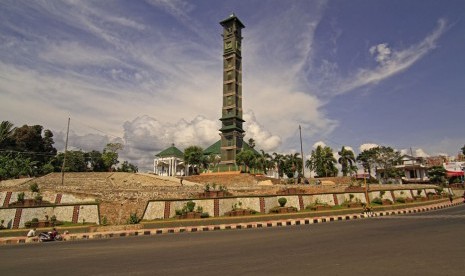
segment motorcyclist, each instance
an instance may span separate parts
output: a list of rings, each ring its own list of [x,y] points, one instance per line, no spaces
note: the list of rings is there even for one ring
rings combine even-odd
[[[50,232],[50,236],[52,240],[55,240],[58,234],[58,230],[57,232],[56,228],[52,228],[54,229]]]

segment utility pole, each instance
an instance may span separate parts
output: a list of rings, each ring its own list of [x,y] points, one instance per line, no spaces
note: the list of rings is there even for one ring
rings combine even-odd
[[[69,130],[70,122],[70,118],[68,118],[67,131],[65,145],[65,149],[63,161],[62,168],[62,179],[61,184],[63,187],[64,183],[64,171],[66,160],[67,151],[68,143]]]
[[[412,162],[413,176],[416,182],[417,175],[416,177],[416,171],[414,158],[413,154],[412,147],[410,147],[410,151],[412,158]]]
[[[301,126],[299,125],[300,141],[301,148],[302,164],[302,177],[305,178],[304,171],[304,157],[303,152],[302,139],[301,130]]]

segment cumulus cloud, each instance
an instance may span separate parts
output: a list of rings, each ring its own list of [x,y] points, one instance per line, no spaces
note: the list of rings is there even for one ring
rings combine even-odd
[[[255,115],[253,111],[249,110],[248,112],[244,113],[243,117],[245,121],[244,128],[246,136],[244,139],[247,141],[250,138],[254,138],[257,148],[262,149],[265,151],[274,151],[280,146],[282,142],[280,136],[274,135],[268,131],[256,120]]]
[[[371,149],[372,148],[379,147],[379,145],[378,144],[370,143],[366,143],[359,146],[359,148],[360,152]]]
[[[383,43],[381,44],[380,44],[370,47],[369,51],[372,56],[374,56],[376,61],[382,65],[384,65],[388,62],[390,58],[391,52],[390,48],[389,48],[387,43]]]
[[[314,143],[312,147],[313,148],[315,149],[319,146],[323,147],[323,148],[327,146],[325,142],[321,141],[318,141]]]

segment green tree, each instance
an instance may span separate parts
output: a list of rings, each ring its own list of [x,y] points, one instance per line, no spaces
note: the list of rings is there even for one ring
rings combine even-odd
[[[119,156],[118,151],[122,149],[123,149],[123,145],[120,143],[108,143],[104,149],[102,155],[103,162],[107,171],[112,171],[114,167],[115,166],[119,163],[118,158]]]
[[[323,147],[319,145],[316,149],[312,151],[310,159],[306,161],[306,167],[313,171],[320,177],[337,176],[338,170],[336,166],[336,159],[335,159],[331,148],[327,146]]]
[[[132,164],[127,161],[124,161],[121,165],[117,170],[119,172],[127,172],[134,173],[138,172],[138,168],[137,166]]]
[[[390,147],[381,146],[378,149],[376,157],[376,164],[378,168],[383,171],[382,176],[385,181],[389,178],[396,178],[400,176],[400,170],[394,166],[401,164],[401,157],[400,152],[396,151]]]
[[[272,161],[276,167],[278,172],[278,175],[280,178],[283,177],[284,173],[283,166],[284,168],[284,155],[274,152],[272,155],[273,155]]]
[[[289,178],[293,178],[295,171],[301,172],[302,166],[302,158],[298,155],[301,155],[299,153],[295,153],[293,154],[289,154],[284,156],[283,171],[285,175]]]
[[[262,170],[264,174],[267,174],[268,170],[273,167],[272,156],[262,150],[260,150],[260,154],[261,153],[257,158],[257,162],[258,168]]]
[[[202,166],[204,162],[204,157],[202,148],[198,146],[188,146],[184,151],[184,160],[188,165],[193,166],[193,172],[198,175],[199,171],[199,170]]]
[[[87,171],[87,164],[84,151],[79,150],[77,151],[67,151],[66,154],[66,160],[64,170],[66,172],[83,172]],[[64,153],[59,153],[57,156],[57,160],[55,168],[56,171],[61,171],[65,155]]]
[[[30,126],[26,125],[21,126],[23,127],[16,128],[11,136],[14,142],[13,149],[16,153],[20,152],[23,157],[28,158],[32,161],[35,162],[38,169],[38,173],[43,173],[40,171],[45,164],[49,163],[56,154],[56,150],[53,146],[54,143],[53,138],[53,133],[49,130],[44,130],[44,138],[42,135],[43,127],[39,125]]]
[[[376,159],[379,149],[379,147],[375,147],[370,149],[362,151],[357,157],[356,159],[363,167],[368,173],[370,175],[371,175],[372,169],[375,165],[376,163]]]
[[[25,157],[20,154],[14,154],[10,153],[5,155],[0,155],[0,179],[4,179],[17,178],[21,176],[27,176],[29,177],[36,176],[38,172],[37,162]]]
[[[338,152],[339,156],[338,163],[341,164],[341,169],[343,176],[347,176],[347,174],[352,174],[353,168],[353,163],[355,163],[355,157],[353,151],[349,150],[347,150],[343,145],[342,150]]]
[[[428,169],[427,173],[431,183],[438,184],[440,184],[445,183],[446,177],[446,171],[444,167],[442,166],[433,166]]]
[[[108,171],[108,167],[106,166],[104,162],[102,153],[98,151],[94,150],[91,151],[86,153],[85,154],[85,159],[90,169],[91,170],[95,172],[101,172]]]
[[[12,135],[15,129],[13,124],[11,122],[7,121],[2,121],[0,124],[0,150],[5,150],[11,148],[11,147],[13,143]],[[1,155],[3,153],[1,152],[0,152]]]
[[[243,150],[237,154],[236,157],[236,163],[239,164],[244,165],[245,167],[245,172],[250,172],[250,167],[254,165],[256,157],[257,157],[253,151],[251,150]]]

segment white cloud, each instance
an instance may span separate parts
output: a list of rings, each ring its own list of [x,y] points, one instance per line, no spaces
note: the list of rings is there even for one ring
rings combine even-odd
[[[446,21],[444,19],[439,20],[436,28],[420,42],[405,49],[399,50],[389,48],[386,43],[379,44],[375,46],[370,47],[369,52],[374,55],[376,60],[379,64],[376,68],[370,69],[359,69],[356,74],[344,79],[336,80],[335,94],[340,94],[348,92],[359,87],[371,84],[376,84],[381,81],[401,72],[409,68],[432,50],[436,48],[438,40],[446,30]]]
[[[387,43],[383,43],[370,47],[369,52],[371,53],[370,54],[374,56],[376,61],[382,65],[384,65],[388,63],[390,58],[391,52],[391,51],[388,46]]]
[[[262,149],[266,152],[275,151],[281,144],[281,139],[279,136],[271,134],[269,131],[265,130],[261,124],[256,120],[254,112],[250,110],[243,115],[245,121],[244,128],[246,137],[244,138],[246,142],[250,138],[254,139],[258,149]]]
[[[322,141],[318,141],[314,143],[312,147],[313,148],[315,149],[319,146],[323,147],[323,148],[327,146],[326,143],[325,143]]]
[[[378,144],[370,143],[366,143],[359,146],[359,148],[360,152],[371,149],[372,148],[379,147],[379,145]]]

